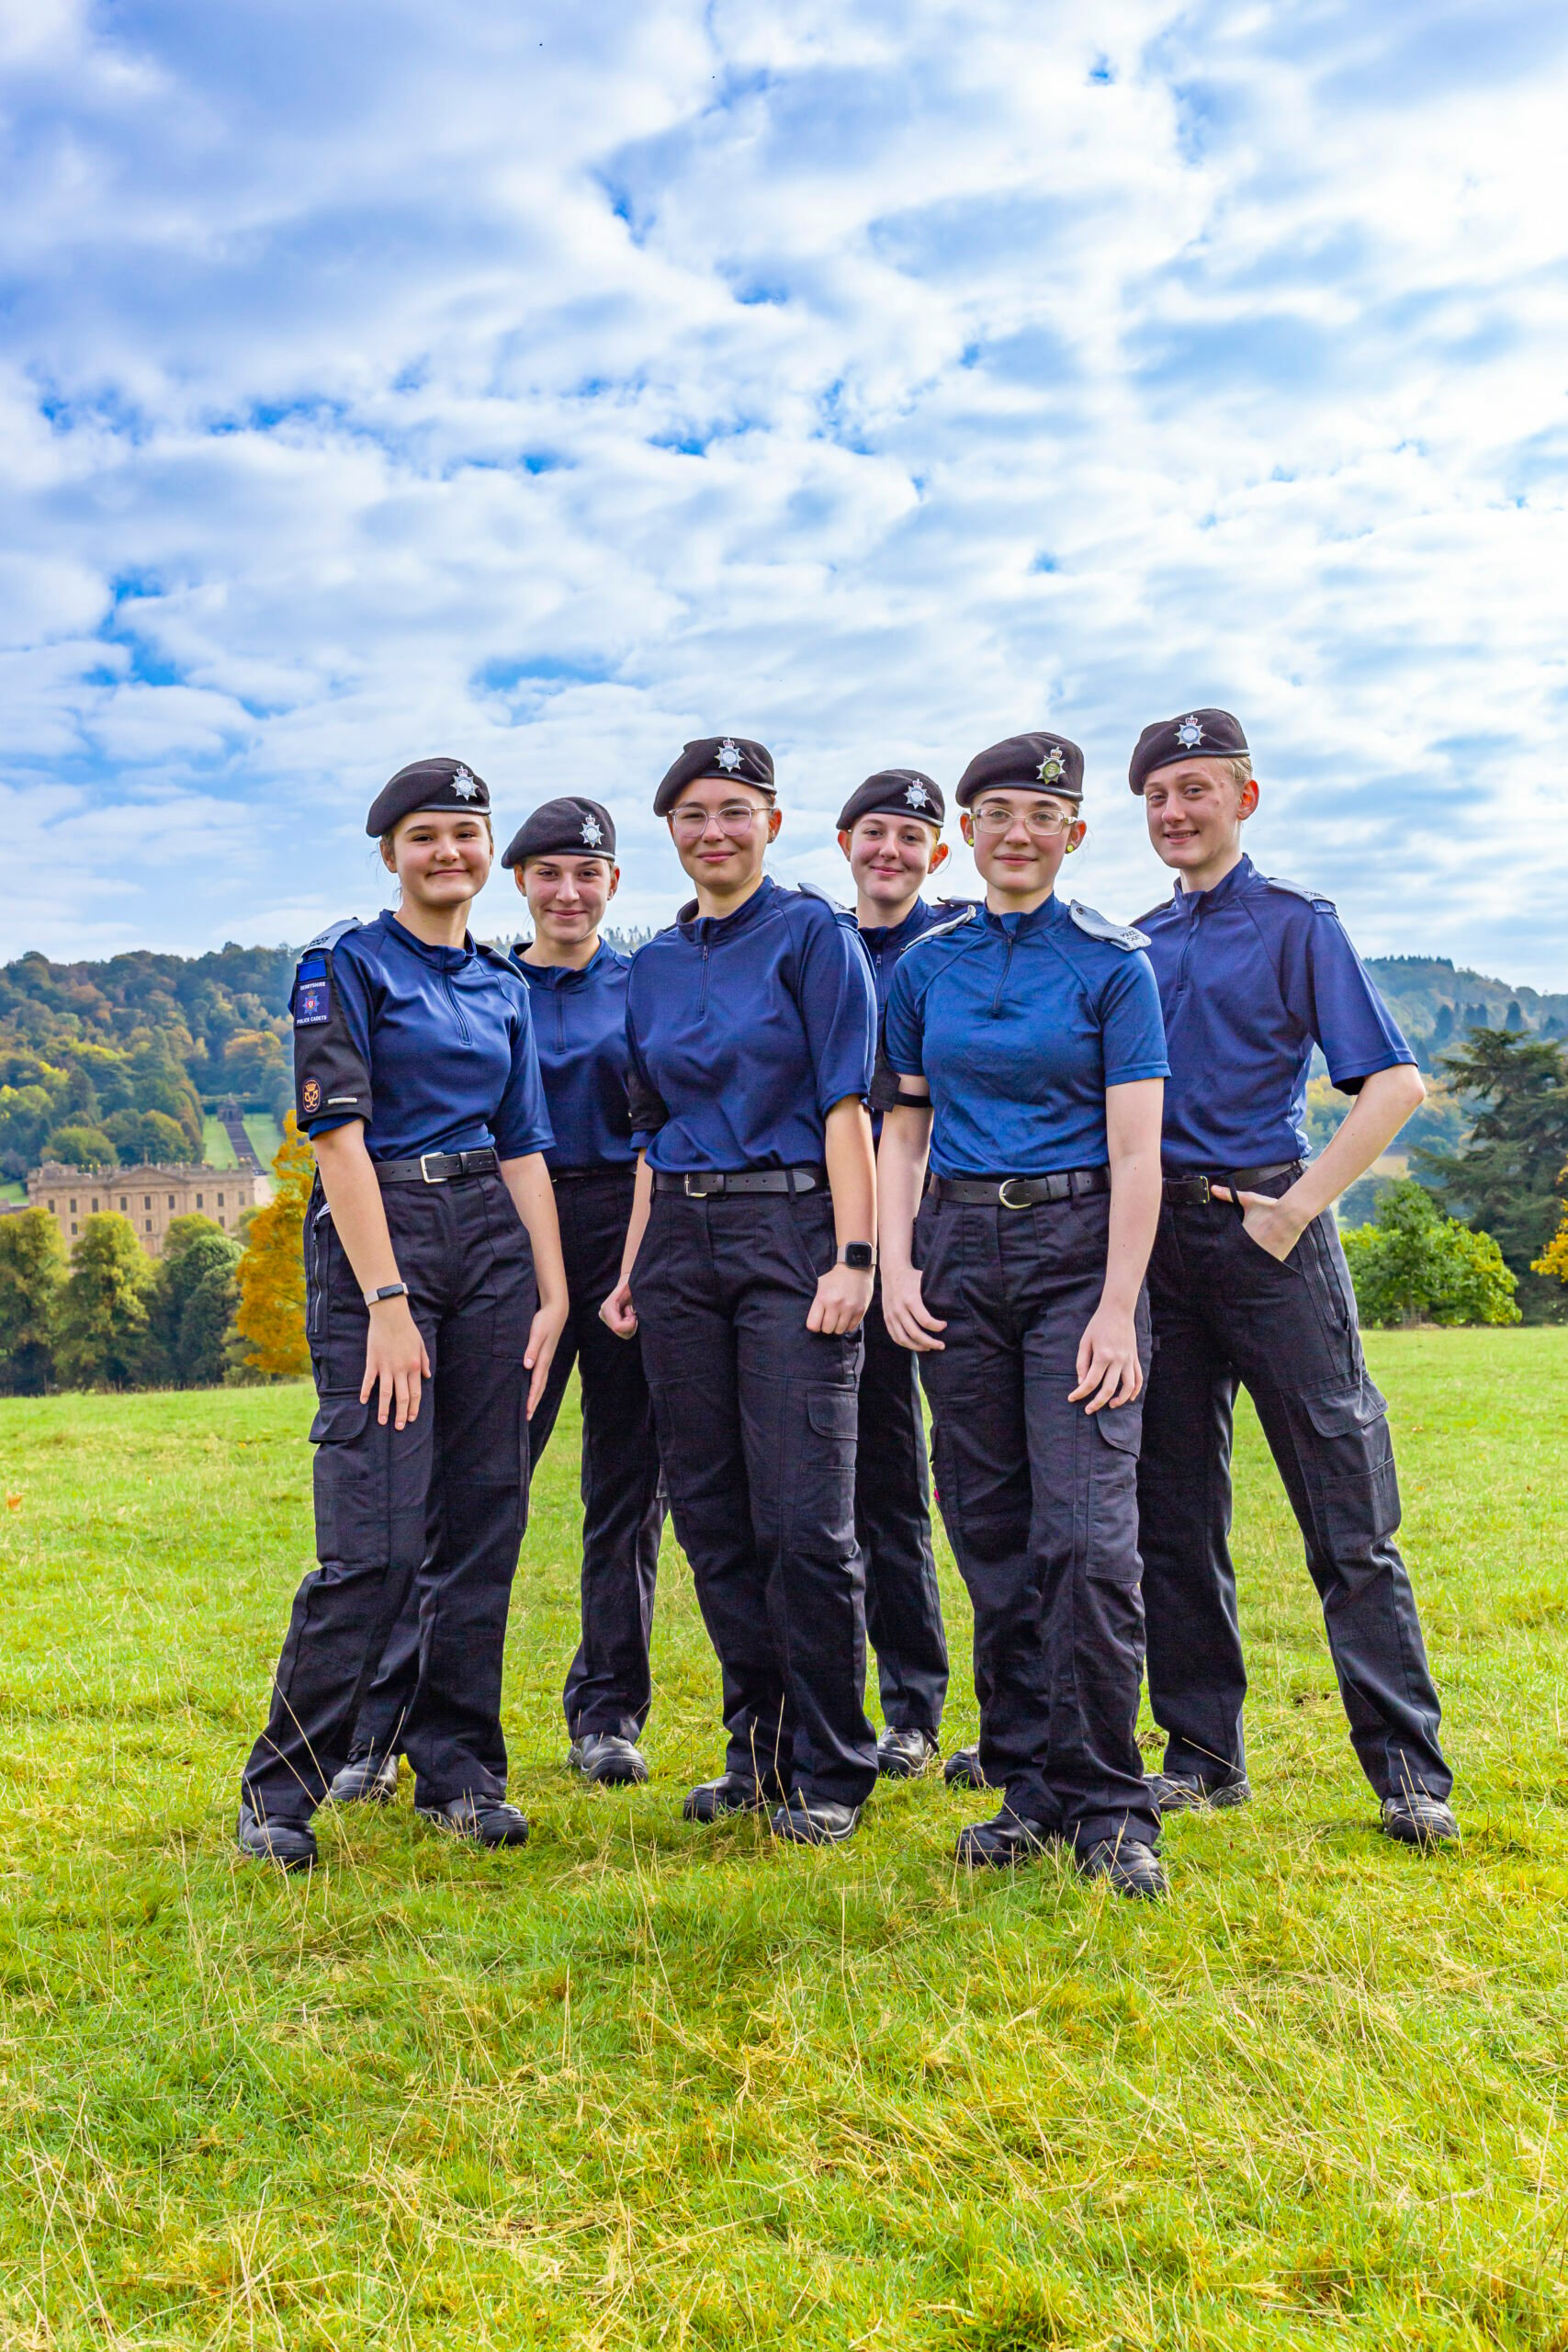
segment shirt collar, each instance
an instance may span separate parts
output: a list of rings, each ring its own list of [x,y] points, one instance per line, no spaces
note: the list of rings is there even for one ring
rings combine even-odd
[[[697,902],[694,899],[682,907],[676,918],[677,927],[682,937],[702,946],[710,946],[745,931],[766,910],[778,893],[779,886],[765,874],[758,889],[735,911],[725,917],[701,917],[696,913]]]
[[[473,937],[465,931],[463,947],[458,949],[432,945],[422,941],[406,926],[398,920],[392,910],[383,910],[379,919],[384,935],[434,970],[455,974],[474,957]]]
[[[1054,891],[1032,910],[998,915],[987,908],[984,911],[987,927],[995,934],[1017,941],[1032,935],[1064,919],[1066,910]]]
[[[1189,892],[1183,888],[1179,876],[1173,888],[1173,897],[1179,911],[1190,917],[1205,903],[1211,906],[1226,904],[1231,898],[1239,896],[1257,872],[1248,855],[1244,853],[1236,865],[1210,890],[1200,892]]]
[[[537,967],[525,962],[521,947],[515,951],[513,959],[528,984],[551,989],[568,989],[577,984],[586,983],[601,966],[609,952],[602,936],[592,957],[584,967],[557,966]]]
[[[862,927],[861,935],[868,950],[874,953],[880,953],[889,949],[899,949],[926,928],[926,920],[932,911],[921,899],[918,898],[907,915],[897,925]]]

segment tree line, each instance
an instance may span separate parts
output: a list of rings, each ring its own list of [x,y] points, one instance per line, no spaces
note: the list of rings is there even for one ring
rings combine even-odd
[[[0,1391],[35,1395],[52,1387],[187,1386],[301,1376],[308,1371],[302,1233],[315,1162],[289,1112],[273,1170],[274,1199],[246,1215],[233,1238],[200,1215],[174,1220],[160,1261],[147,1260],[127,1218],[109,1213],[88,1217],[68,1261],[56,1219],[39,1208],[0,1218]],[[1420,1176],[1378,1186],[1374,1216],[1343,1234],[1362,1320],[1373,1326],[1416,1322],[1501,1324],[1562,1318],[1568,1304],[1568,1068],[1561,1044],[1505,1030],[1477,1029],[1443,1064],[1451,1090],[1468,1107],[1468,1129],[1453,1150],[1414,1149]]]

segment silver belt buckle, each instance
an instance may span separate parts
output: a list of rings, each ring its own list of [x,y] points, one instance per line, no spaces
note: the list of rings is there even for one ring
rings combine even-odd
[[[1025,1210],[1033,1204],[1026,1200],[1013,1200],[1009,1198],[1009,1187],[1011,1183],[1028,1182],[1022,1179],[1009,1179],[1003,1181],[998,1189],[998,1204],[1010,1211]]]
[[[694,1182],[693,1172],[686,1172],[682,1179],[683,1189],[686,1196],[693,1199],[705,1199],[711,1196],[711,1191],[717,1188],[711,1188],[699,1179]]]
[[[431,1175],[426,1162],[435,1158],[446,1156],[438,1153],[422,1153],[419,1157],[419,1163],[422,1180],[428,1184],[444,1183],[450,1181],[446,1175]]]

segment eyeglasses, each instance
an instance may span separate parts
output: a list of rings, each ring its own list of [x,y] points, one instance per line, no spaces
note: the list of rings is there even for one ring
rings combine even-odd
[[[1021,813],[1002,803],[987,802],[972,811],[976,831],[998,837],[1010,830],[1019,820],[1020,813],[1031,834],[1043,841],[1052,840],[1067,831],[1078,820],[1077,812],[1043,801]]]
[[[726,835],[738,839],[744,839],[756,821],[769,813],[767,809],[748,804],[728,803],[713,811],[698,807],[678,808],[670,820],[678,836],[694,841],[705,831],[711,822],[716,821]]]

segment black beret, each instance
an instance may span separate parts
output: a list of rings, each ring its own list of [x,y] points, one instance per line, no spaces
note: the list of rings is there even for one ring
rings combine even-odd
[[[728,737],[702,739],[687,743],[659,786],[653,806],[655,816],[666,816],[687,784],[712,777],[744,784],[773,794],[776,788],[772,756],[763,745],[749,739]]]
[[[1010,738],[987,749],[968,763],[954,795],[960,808],[968,808],[981,792],[989,788],[1022,788],[1048,792],[1069,800],[1082,800],[1084,760],[1081,749],[1066,737],[1044,733],[1029,733]]]
[[[874,813],[919,818],[940,830],[945,819],[942,791],[929,775],[912,769],[887,769],[869,776],[848,799],[837,820],[837,831],[850,831],[861,817]]]
[[[463,810],[489,817],[491,810],[489,786],[462,762],[446,756],[414,762],[398,771],[376,797],[367,819],[366,832],[374,839],[386,835],[405,816],[423,810]]]
[[[1217,708],[1200,708],[1177,718],[1152,723],[1142,730],[1129,766],[1129,783],[1133,793],[1141,795],[1147,776],[1158,768],[1194,756],[1233,757],[1248,752],[1248,747],[1239,721],[1229,712]]]
[[[601,855],[613,860],[615,850],[615,832],[613,820],[604,806],[585,797],[567,796],[547,801],[536,809],[514,834],[502,856],[502,866],[518,867],[527,857],[566,854]]]

